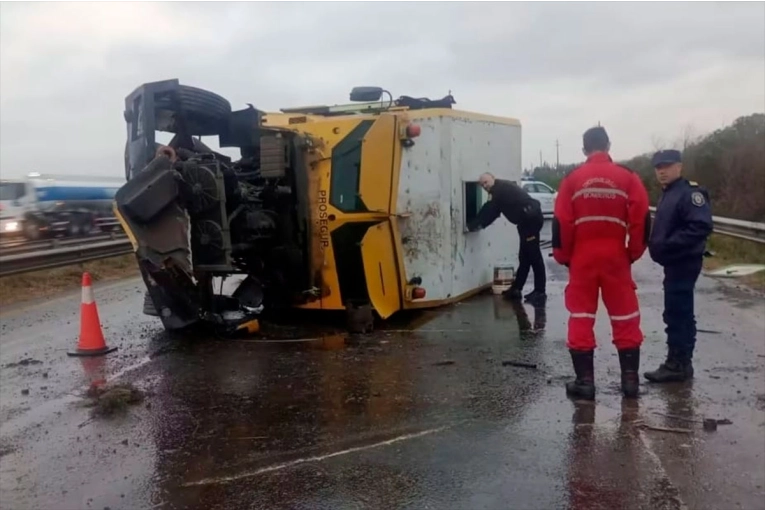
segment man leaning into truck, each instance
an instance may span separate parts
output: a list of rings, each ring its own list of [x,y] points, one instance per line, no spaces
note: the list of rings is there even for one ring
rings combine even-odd
[[[468,226],[469,231],[475,231],[489,226],[502,214],[517,227],[520,240],[518,270],[512,286],[503,293],[503,297],[513,300],[521,300],[522,290],[531,268],[534,273],[534,290],[525,296],[526,301],[534,305],[543,304],[546,300],[546,269],[540,246],[540,235],[544,222],[541,204],[513,182],[496,178],[490,173],[483,173],[479,179],[480,184],[491,196],[490,200],[484,204],[476,217]]]

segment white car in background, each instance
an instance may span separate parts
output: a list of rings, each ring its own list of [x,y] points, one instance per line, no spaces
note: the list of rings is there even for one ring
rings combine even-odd
[[[557,191],[543,182],[529,179],[522,179],[520,184],[521,188],[528,192],[530,196],[540,202],[543,215],[548,216],[553,216],[555,200],[557,197]]]

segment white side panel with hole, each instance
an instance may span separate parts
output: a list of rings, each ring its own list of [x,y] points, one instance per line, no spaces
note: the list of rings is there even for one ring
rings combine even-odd
[[[482,172],[490,172],[499,178],[519,181],[521,176],[521,127],[463,118],[455,111],[455,116],[418,119],[422,131],[414,146],[403,151],[398,197],[398,223],[402,239],[405,276],[407,280],[419,276],[427,293],[426,301],[447,299],[461,295],[492,282],[494,265],[507,264],[517,265],[518,239],[516,228],[501,217],[485,231],[467,234],[464,227],[465,181],[477,181]]]

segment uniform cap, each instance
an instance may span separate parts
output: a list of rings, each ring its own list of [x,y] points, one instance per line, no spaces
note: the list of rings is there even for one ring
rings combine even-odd
[[[676,150],[663,150],[655,153],[652,159],[652,164],[654,168],[662,165],[666,165],[678,163],[682,163],[682,157],[680,151]]]

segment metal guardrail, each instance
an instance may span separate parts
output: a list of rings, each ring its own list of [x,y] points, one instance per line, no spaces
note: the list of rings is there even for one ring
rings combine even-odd
[[[127,237],[103,242],[98,237],[92,241],[83,243],[80,239],[79,244],[69,247],[55,247],[47,249],[38,249],[34,251],[25,251],[21,253],[5,254],[5,250],[0,250],[0,277],[46,269],[50,269],[133,253],[133,248]],[[713,220],[714,224],[714,233],[765,244],[765,223],[751,222],[714,216]],[[655,207],[650,207],[651,212],[655,214]],[[67,244],[76,240],[67,240]]]
[[[112,240],[121,240],[128,239],[124,233],[111,233],[109,234],[101,234],[90,237],[76,238],[58,238],[36,241],[29,241],[19,242],[15,244],[0,244],[0,256],[7,256],[13,254],[34,252],[73,246],[83,246],[94,243]]]
[[[714,232],[718,234],[737,238],[759,243],[765,243],[765,223],[752,222],[716,216],[713,217]],[[656,207],[650,207],[651,213],[655,215]]]
[[[93,243],[69,247],[51,249],[27,253],[14,254],[0,257],[0,277],[46,269],[50,269],[128,254],[133,252],[133,248],[128,238],[110,241]]]

